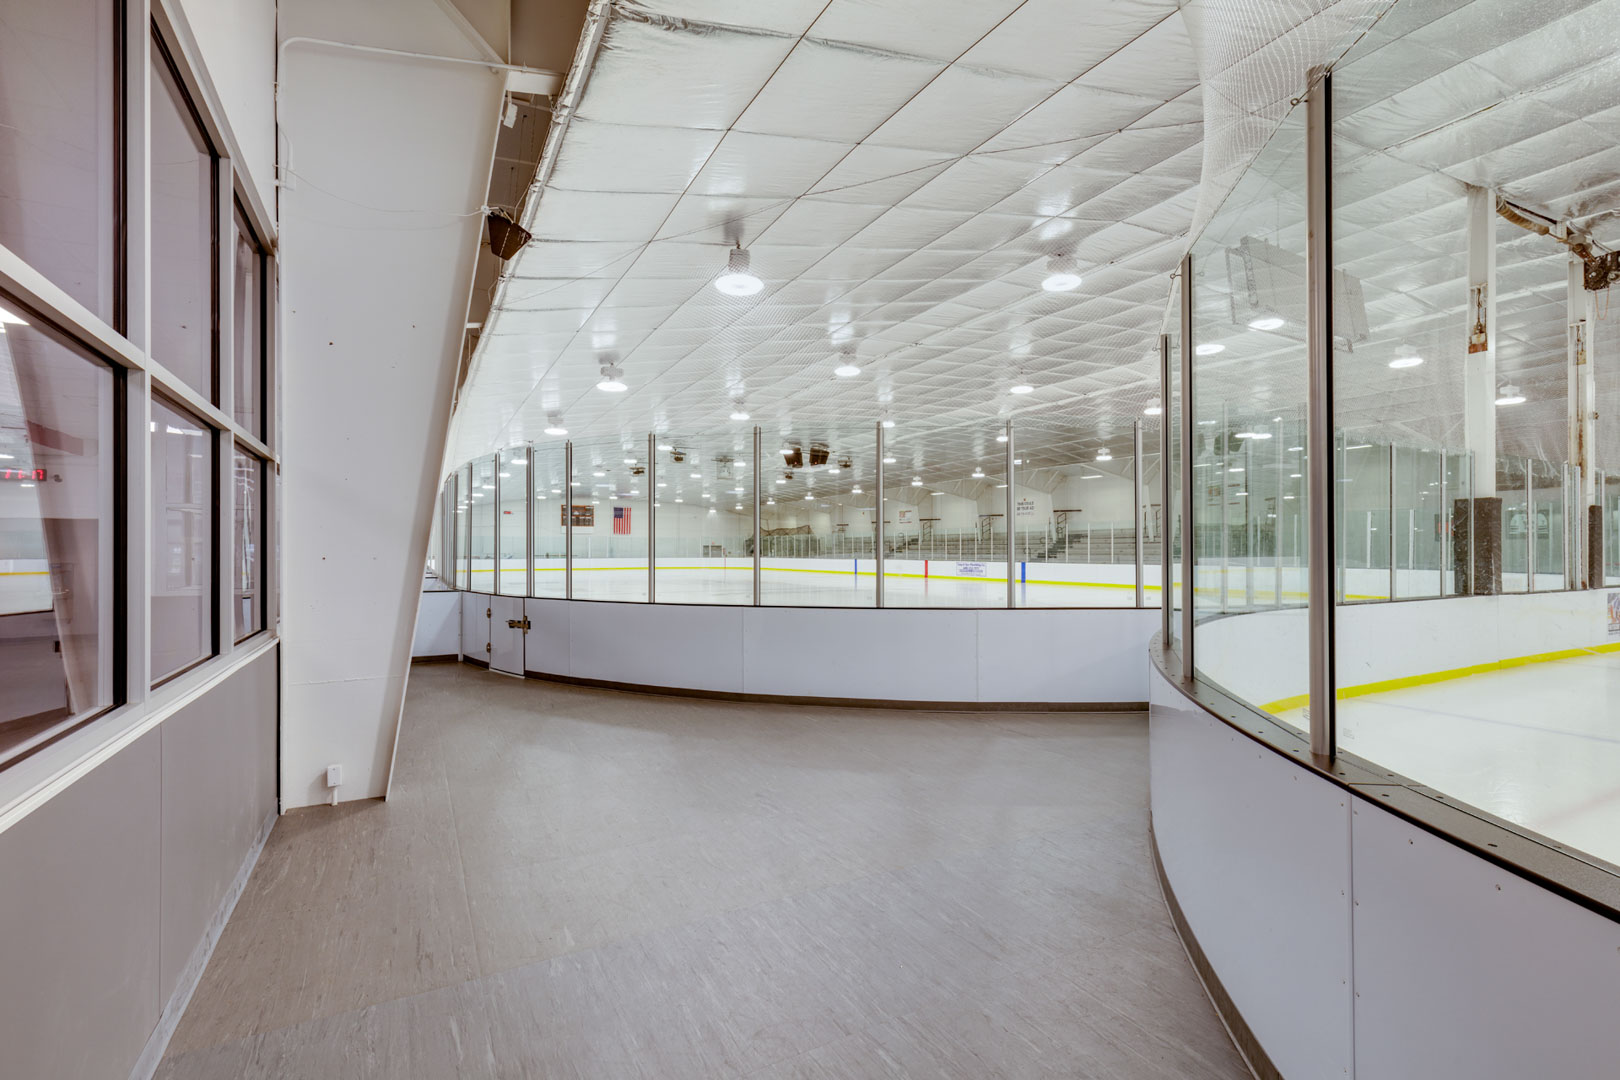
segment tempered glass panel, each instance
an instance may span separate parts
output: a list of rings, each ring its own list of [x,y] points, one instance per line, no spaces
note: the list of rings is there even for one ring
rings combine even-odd
[[[265,433],[263,422],[266,270],[264,256],[241,210],[237,206],[233,219],[233,344],[232,348],[234,393],[232,409],[234,419],[250,432],[263,439]]]
[[[472,462],[468,498],[469,535],[468,552],[472,591],[491,594],[495,588],[495,535],[496,499],[494,458],[490,456]]]
[[[496,576],[497,592],[507,595],[526,595],[528,576],[527,572],[529,516],[528,505],[528,447],[502,450],[498,456],[497,483],[499,498],[497,521],[499,572]]]
[[[966,440],[934,440],[929,426],[915,422],[885,430],[885,550],[884,603],[886,607],[1007,607],[1007,478],[1005,467],[1004,425],[986,424]],[[1022,499],[1018,529],[1033,546],[1037,506],[1029,489],[1020,489],[1014,497]]]
[[[116,5],[108,0],[6,0],[0,34],[0,162],[6,163],[0,179],[0,243],[104,320],[113,322],[117,207],[116,162]]]
[[[154,359],[208,400],[215,401],[214,356],[214,321],[215,158],[160,47],[154,37],[151,43],[151,353]]]
[[[1015,423],[1017,495],[1015,504],[1017,601],[1020,607],[1126,607],[1135,606],[1135,572],[1134,482],[1136,466],[1132,431],[1128,426],[1105,436],[1099,429],[1064,419],[1025,417]]]
[[[115,482],[113,436],[113,370],[62,338],[22,322],[7,322],[0,332],[0,665],[6,693],[0,695],[0,764],[113,704],[113,503]],[[6,299],[0,295],[0,310],[18,318]]]
[[[568,501],[565,495],[565,445],[559,441],[552,441],[533,447],[529,469],[535,493],[534,553],[535,565],[533,596],[560,598],[566,597],[566,533],[565,529]]]
[[[264,530],[263,505],[263,460],[236,447],[233,454],[234,503],[233,536],[233,600],[235,641],[265,629],[262,581]]]
[[[646,602],[648,543],[645,439],[627,438],[574,440],[575,493],[574,522],[573,599]]]
[[[151,404],[151,508],[152,512],[151,619],[151,667],[154,684],[215,653],[213,566],[214,432],[194,416],[156,397]]]
[[[738,428],[717,433],[662,435],[657,443],[657,600],[662,603],[751,604],[753,600],[753,489],[756,465],[752,454],[753,429]]]
[[[875,434],[866,425],[827,425],[766,436],[762,447],[761,602],[768,605],[873,606],[876,601],[875,554]],[[885,582],[889,606],[915,605],[925,597],[916,545],[920,542],[921,496],[910,492],[901,496],[891,481],[888,509],[888,558],[894,561]],[[891,471],[905,468],[906,450],[890,447]],[[898,427],[888,432],[893,437],[902,431]]]

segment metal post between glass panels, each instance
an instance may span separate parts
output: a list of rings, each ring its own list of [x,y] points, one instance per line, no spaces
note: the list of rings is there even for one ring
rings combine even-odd
[[[1448,595],[1448,581],[1451,575],[1454,556],[1453,523],[1455,516],[1449,501],[1449,490],[1448,473],[1449,453],[1443,446],[1438,454],[1439,464],[1439,493],[1441,550],[1439,562],[1440,570],[1439,597]]]
[[[1193,404],[1194,400],[1192,315],[1193,307],[1192,255],[1188,253],[1181,262],[1180,318],[1179,343],[1181,376],[1180,381],[1180,500],[1182,583],[1182,676],[1185,681],[1193,681],[1195,668],[1194,611],[1195,582],[1194,573],[1193,495]]]
[[[1007,574],[1007,608],[1016,608],[1015,553],[1015,513],[1016,507],[1015,484],[1015,460],[1013,423],[1009,420],[1006,425],[1006,435],[1005,462],[1007,481],[1005,505],[1007,528],[1007,548],[1006,552]]]
[[[1143,441],[1142,420],[1137,420],[1134,425],[1133,440],[1134,483],[1133,490],[1135,560],[1135,605],[1139,608],[1144,606],[1145,572],[1143,553],[1144,534],[1143,521],[1144,502]]]
[[[1537,523],[1533,469],[1534,463],[1532,459],[1526,458],[1523,463],[1525,482],[1526,504],[1526,593],[1533,593],[1535,589],[1537,546],[1536,541]]]
[[[1334,445],[1330,155],[1330,74],[1316,67],[1308,75],[1311,88],[1306,96],[1307,256],[1307,342],[1309,367],[1307,433],[1307,512],[1309,516],[1309,734],[1312,754],[1331,759],[1336,753],[1336,729],[1334,653],[1335,595],[1333,513],[1335,504]]]
[[[1388,598],[1392,600],[1397,598],[1397,548],[1395,532],[1395,524],[1397,513],[1396,498],[1397,484],[1396,445],[1391,441],[1388,450],[1388,502],[1389,506],[1387,522],[1388,580]]]
[[[1160,357],[1161,409],[1160,418],[1161,508],[1159,536],[1161,551],[1161,615],[1163,648],[1168,653],[1173,635],[1173,581],[1171,540],[1173,532],[1172,525],[1171,444],[1169,422],[1172,415],[1172,397],[1170,391],[1170,339],[1168,334],[1160,334]]]
[[[502,456],[497,450],[492,456],[493,498],[492,552],[493,558],[493,582],[491,590],[492,594],[498,595],[502,593],[502,549],[501,545],[502,523],[502,487],[500,475]]]
[[[876,424],[875,446],[876,450],[875,465],[876,486],[874,520],[875,524],[875,607],[884,608],[885,543],[884,474],[884,429],[881,421]]]
[[[524,481],[527,492],[526,511],[528,524],[525,559],[525,585],[524,596],[535,596],[535,541],[538,524],[537,516],[536,480],[537,472],[534,443],[526,443],[524,448],[525,460]]]
[[[761,455],[762,443],[762,435],[761,428],[757,426],[753,429],[753,463],[752,467],[753,483],[752,529],[753,533],[752,554],[752,602],[754,606],[760,606],[762,602],[761,585],[762,532],[761,517],[761,480],[763,472]]]
[[[565,443],[564,479],[563,483],[565,503],[564,509],[565,553],[565,599],[573,599],[574,514],[573,497],[573,446],[570,440]]]

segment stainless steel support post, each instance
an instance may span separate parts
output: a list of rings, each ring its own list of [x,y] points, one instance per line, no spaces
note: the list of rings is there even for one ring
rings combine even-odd
[[[1525,458],[1524,463],[1524,470],[1527,514],[1526,533],[1527,556],[1526,573],[1526,593],[1534,593],[1535,587],[1538,524],[1537,520],[1533,471],[1533,459]]]
[[[1170,339],[1168,334],[1160,336],[1160,358],[1161,410],[1160,417],[1161,511],[1159,532],[1161,551],[1161,611],[1163,648],[1169,652],[1173,633],[1173,572],[1171,563],[1173,527],[1172,498],[1174,491],[1172,485],[1170,422],[1172,416]]]
[[[528,524],[525,557],[526,561],[525,588],[525,596],[531,597],[535,595],[535,544],[537,528],[537,514],[535,448],[532,442],[525,445],[525,466],[523,474],[526,491],[526,511]]]
[[[573,596],[574,524],[573,488],[574,482],[574,458],[572,441],[565,442],[565,468],[564,487],[565,501],[564,512],[565,534],[565,598],[571,600]]]
[[[1015,552],[1014,547],[1016,530],[1015,525],[1016,492],[1015,477],[1015,439],[1012,420],[1006,423],[1005,459],[1007,480],[1005,507],[1007,527],[1007,608],[1016,608]]]
[[[646,483],[648,518],[647,563],[647,599],[649,603],[656,603],[656,530],[657,510],[656,487],[656,439],[654,433],[649,433],[647,439],[647,457]]]
[[[1181,661],[1184,681],[1192,682],[1195,670],[1195,592],[1194,565],[1195,534],[1193,510],[1193,466],[1194,404],[1192,306],[1193,302],[1192,257],[1190,253],[1181,262],[1179,357],[1181,371],[1180,388],[1180,432],[1182,607]]]
[[[1145,572],[1143,557],[1144,533],[1143,521],[1144,501],[1143,452],[1143,437],[1142,420],[1137,420],[1134,425],[1133,440],[1134,483],[1133,488],[1135,562],[1135,603],[1138,608],[1143,607],[1145,586],[1144,578]]]
[[[1448,594],[1448,581],[1452,573],[1454,562],[1454,527],[1455,515],[1449,499],[1448,466],[1448,452],[1443,447],[1439,452],[1439,491],[1441,552],[1440,563],[1440,581],[1439,596],[1443,597]]]
[[[502,594],[501,582],[502,576],[501,521],[502,516],[501,505],[501,453],[497,450],[492,456],[493,502],[494,502],[492,531],[493,557],[493,580],[491,592],[496,595]]]
[[[876,450],[875,461],[876,488],[874,517],[875,533],[875,607],[884,608],[885,540],[884,429],[881,421],[876,424],[875,443]]]
[[[1286,486],[1285,482],[1283,440],[1283,429],[1280,425],[1274,437],[1276,485],[1275,512],[1273,518],[1272,545],[1274,588],[1273,607],[1279,609],[1283,607],[1284,580],[1283,565],[1283,553],[1284,497]]]
[[[762,464],[762,430],[757,426],[753,430],[753,493],[752,507],[753,529],[752,592],[752,606],[760,606],[762,602],[761,575],[762,546],[761,491],[763,469]]]
[[[1221,423],[1219,429],[1222,449],[1218,465],[1220,498],[1219,517],[1220,532],[1219,543],[1219,610],[1224,614],[1229,610],[1230,534],[1229,524],[1230,482],[1230,426],[1227,407],[1223,401]]]
[[[1310,657],[1309,730],[1312,755],[1330,759],[1336,755],[1335,591],[1334,510],[1335,505],[1332,286],[1330,135],[1330,75],[1318,67],[1309,73],[1310,90],[1306,96],[1307,160],[1307,342],[1309,367],[1307,437],[1307,489],[1309,524],[1309,653]]]
[[[1243,489],[1246,493],[1243,505],[1245,525],[1245,579],[1244,604],[1246,610],[1253,610],[1256,606],[1255,576],[1259,526],[1255,508],[1257,500],[1254,485],[1256,477],[1253,461],[1253,439],[1244,440],[1244,474]]]

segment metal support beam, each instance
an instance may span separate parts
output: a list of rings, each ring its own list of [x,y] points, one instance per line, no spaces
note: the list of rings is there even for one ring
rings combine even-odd
[[[1335,483],[1333,366],[1330,123],[1330,75],[1316,68],[1311,74],[1312,87],[1306,98],[1307,156],[1307,340],[1309,371],[1307,417],[1307,510],[1309,526],[1309,734],[1312,754],[1329,760],[1336,754],[1335,593],[1334,497]]]
[[[885,544],[885,509],[884,430],[881,420],[876,424],[875,444],[876,450],[875,541],[875,603],[878,608],[884,607]]]
[[[1009,609],[1017,607],[1015,569],[1015,537],[1016,533],[1015,520],[1016,498],[1015,469],[1015,440],[1013,424],[1009,419],[1006,425],[1005,461],[1007,481],[1005,505],[1007,549],[1007,605]]]
[[[1169,334],[1162,334],[1159,341],[1160,355],[1161,412],[1160,417],[1161,512],[1160,525],[1161,567],[1161,610],[1163,647],[1167,653],[1170,649],[1172,637],[1173,601],[1172,538],[1173,534],[1172,483],[1170,424],[1172,416],[1172,404],[1170,372],[1171,359]]]

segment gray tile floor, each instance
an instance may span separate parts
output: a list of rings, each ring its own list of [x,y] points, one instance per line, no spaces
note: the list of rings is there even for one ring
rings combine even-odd
[[[755,706],[625,694],[520,681],[448,664],[413,671],[392,800],[295,811],[280,820],[158,1071],[159,1080],[342,1078],[750,1078],[1247,1077],[1180,949],[1153,878],[1147,840],[1145,717],[927,713]]]

